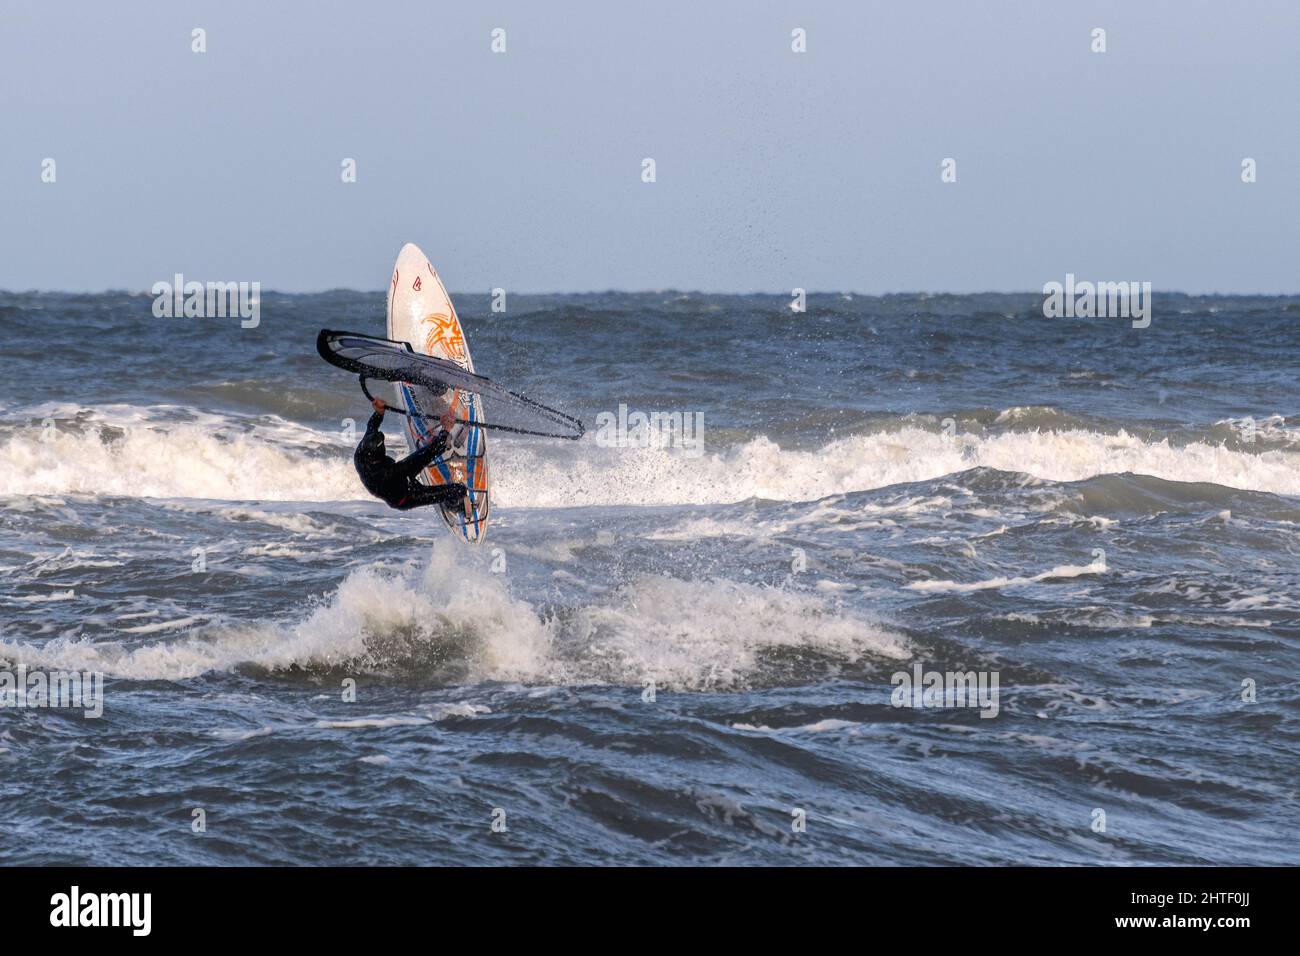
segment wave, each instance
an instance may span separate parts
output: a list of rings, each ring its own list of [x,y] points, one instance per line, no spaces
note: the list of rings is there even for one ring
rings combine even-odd
[[[908,426],[895,431],[838,438],[815,450],[784,449],[764,436],[693,459],[675,449],[586,447],[570,458],[530,454],[507,459],[497,465],[498,501],[504,505],[544,507],[596,504],[654,505],[731,503],[753,498],[799,502],[900,484],[928,481],[976,468],[988,468],[1055,482],[1080,481],[1103,475],[1129,473],[1149,475],[1169,481],[1206,483],[1278,494],[1300,494],[1300,454],[1275,450],[1254,454],[1197,442],[1178,447],[1167,440],[1149,442],[1123,432],[1113,435],[1081,430],[1010,432],[986,436],[948,435]]]
[[[590,436],[577,444],[501,438],[489,445],[496,503],[504,507],[720,504],[757,498],[795,502],[937,478],[975,468],[990,468],[1054,482],[1079,481],[1102,475],[1129,473],[1278,494],[1300,495],[1300,453],[1276,448],[1250,452],[1215,442],[1152,440],[1120,430],[1114,434],[1078,428],[1017,430],[995,433],[950,435],[912,423],[894,429],[839,437],[817,448],[784,448],[764,435],[737,440],[697,455],[659,442],[642,447],[606,447]],[[349,437],[274,419],[235,426],[218,416],[167,425],[138,413],[127,422],[83,410],[68,424],[56,419],[56,428],[19,427],[0,434],[0,495],[96,494],[139,497],[256,500],[336,501],[366,497],[351,466]]]
[[[782,680],[824,676],[837,667],[869,659],[901,659],[909,655],[906,639],[820,595],[722,580],[690,581],[650,574],[610,592],[598,603],[543,612],[511,594],[502,578],[482,564],[465,567],[466,550],[447,539],[434,547],[427,567],[386,574],[370,566],[351,572],[332,595],[294,623],[244,627],[211,625],[174,638],[144,644],[57,638],[39,646],[0,640],[0,659],[47,669],[93,671],[124,679],[180,681],[248,667],[273,672],[306,671],[320,676],[377,672],[424,676],[455,682],[506,681],[551,685],[618,684],[641,686],[652,680],[660,689],[729,690]]]
[[[966,583],[935,579],[915,581],[906,585],[907,589],[934,592],[970,592],[982,590],[1010,588],[1045,582],[1053,582],[1088,575],[1105,574],[1108,570],[1103,558],[1085,566],[1061,565],[1032,576],[1019,576],[1010,578],[1002,576],[986,580]]]
[[[339,500],[360,497],[360,485],[350,467],[350,448],[343,437],[271,417],[249,421],[179,409],[170,414],[164,409],[112,406],[90,409],[55,406],[34,408],[30,423],[0,431],[0,495],[48,495],[79,494],[135,497],[240,500]]]

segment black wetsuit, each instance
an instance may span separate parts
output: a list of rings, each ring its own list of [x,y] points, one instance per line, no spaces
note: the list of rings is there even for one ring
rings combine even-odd
[[[449,442],[448,432],[443,431],[431,442],[400,461],[384,455],[384,441],[380,426],[384,413],[376,410],[369,419],[366,431],[354,454],[354,464],[364,486],[373,495],[383,500],[391,507],[402,510],[433,504],[458,504],[466,492],[464,484],[456,483],[433,487],[422,484],[416,478],[434,459],[445,451]]]

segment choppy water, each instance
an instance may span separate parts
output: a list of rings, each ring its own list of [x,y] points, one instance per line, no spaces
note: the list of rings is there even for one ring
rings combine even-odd
[[[779,297],[660,294],[515,297],[507,314],[490,315],[486,296],[456,296],[479,371],[580,414],[593,430],[579,445],[502,437],[492,444],[496,499],[488,543],[477,551],[456,543],[434,513],[397,513],[361,496],[344,427],[369,411],[353,381],[314,355],[318,327],[382,330],[382,294],[264,295],[259,328],[224,319],[154,319],[149,296],[0,294],[0,658],[12,665],[106,673],[105,712],[0,708],[0,858],[8,862],[185,863],[712,862],[805,863],[1296,863],[1300,642],[1300,299],[1157,297],[1152,327],[1135,331],[1119,320],[1044,320],[1033,296],[814,296],[799,316]],[[921,668],[998,673],[998,716],[967,708],[896,709],[891,674]],[[702,455],[664,442],[610,448],[595,440],[596,416],[627,409],[704,415]],[[193,808],[206,810],[206,833],[192,833]],[[807,832],[792,832],[793,809],[806,811]],[[497,807],[509,831],[491,832]]]

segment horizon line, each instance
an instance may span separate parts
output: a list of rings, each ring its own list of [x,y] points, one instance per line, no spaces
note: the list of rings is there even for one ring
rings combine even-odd
[[[662,295],[667,294],[734,297],[765,296],[789,299],[793,293],[785,291],[774,292],[762,290],[708,290],[668,287],[656,289],[622,289],[614,288],[579,290],[505,290],[508,296]],[[1046,295],[1046,291],[1030,289],[988,289],[973,291],[933,290],[902,290],[879,292],[865,292],[845,289],[815,290],[804,290],[806,295],[835,295],[871,298],[930,296],[1027,295]],[[36,288],[20,289],[0,288],[0,295],[65,295],[74,296],[123,295],[135,297],[156,297],[153,291],[111,287],[92,290],[77,290]],[[1287,292],[1242,291],[1191,291],[1153,288],[1151,295],[1181,295],[1189,297],[1300,297],[1300,290]],[[349,287],[333,287],[310,290],[259,289],[259,294],[296,295],[322,295],[336,293],[350,293],[362,295],[387,295],[387,286],[376,289],[361,289]],[[462,290],[447,292],[452,299],[494,295],[493,291],[471,292]],[[221,282],[242,280],[205,280]]]

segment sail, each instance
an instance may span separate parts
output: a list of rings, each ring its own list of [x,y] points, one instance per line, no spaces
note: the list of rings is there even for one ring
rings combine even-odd
[[[453,362],[417,353],[407,343],[358,333],[321,329],[317,339],[317,350],[324,360],[337,367],[361,375],[363,382],[367,378],[421,385],[435,392],[456,389],[482,396],[490,413],[489,420],[475,422],[476,426],[526,434],[575,440],[583,435],[585,428],[580,420],[501,386],[487,378],[468,371]]]

